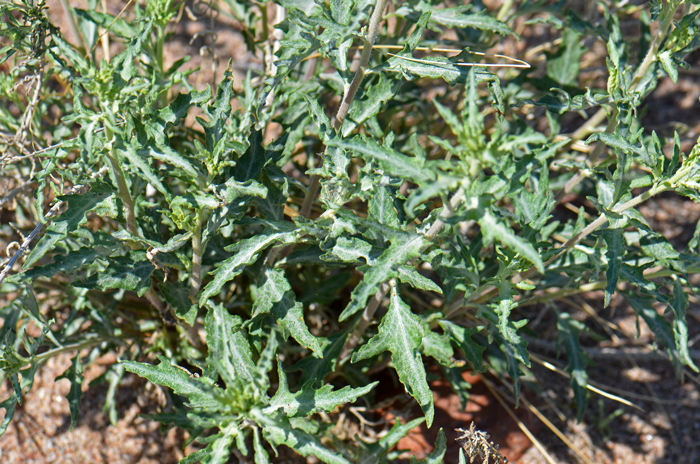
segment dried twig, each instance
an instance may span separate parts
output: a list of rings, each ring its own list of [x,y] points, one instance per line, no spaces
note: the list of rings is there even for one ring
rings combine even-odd
[[[45,226],[49,224],[50,220],[59,214],[66,202],[59,200],[44,216],[42,222],[37,225],[34,229],[23,241],[13,256],[5,263],[0,271],[0,286],[18,259],[26,252],[33,239],[40,233]],[[72,187],[65,195],[71,195],[85,193],[88,189],[87,185],[79,184]],[[107,167],[104,167],[91,176],[93,179],[100,177],[107,172]]]
[[[460,428],[454,430],[463,434],[455,439],[460,445],[466,453],[472,464],[478,456],[483,464],[487,464],[492,461],[495,464],[505,464],[509,462],[507,458],[502,455],[499,451],[499,445],[489,441],[490,435],[487,433],[476,429],[474,422],[472,422],[470,428],[467,430]],[[493,457],[493,461],[489,460]]]

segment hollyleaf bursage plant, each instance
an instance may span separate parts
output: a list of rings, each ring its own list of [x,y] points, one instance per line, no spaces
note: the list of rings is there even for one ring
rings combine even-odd
[[[181,4],[167,0],[128,3],[125,19],[95,10],[74,10],[68,16],[81,42],[73,45],[47,20],[42,0],[0,4],[3,36],[0,117],[2,205],[24,235],[11,245],[0,276],[3,299],[0,362],[13,391],[4,402],[3,432],[41,365],[56,353],[73,353],[72,366],[62,375],[72,383],[68,397],[73,426],[78,415],[84,366],[110,351],[121,357],[100,379],[110,383],[105,409],[116,422],[115,393],[126,370],[172,390],[169,409],[150,418],[185,429],[203,446],[180,462],[226,463],[233,449],[264,464],[280,444],[328,463],[381,463],[397,456],[393,445],[421,421],[432,427],[434,406],[428,373],[442,376],[464,400],[469,396],[463,370],[486,371],[510,380],[517,403],[521,377],[530,371],[527,322],[519,308],[592,289],[604,289],[606,306],[618,288],[663,346],[677,370],[697,369],[687,351],[688,274],[699,270],[698,233],[685,251],[676,250],[634,209],[648,198],[668,190],[700,201],[700,144],[684,154],[678,133],[668,142],[640,125],[639,111],[661,77],[676,79],[685,56],[700,45],[698,2],[652,2],[651,15],[609,0],[595,5],[596,19],[543,1],[507,2],[493,15],[479,3],[454,8],[425,0],[396,2],[356,0],[273,2],[278,24],[269,28],[268,10],[251,0],[210,2],[210,9],[240,22],[249,51],[265,58],[264,76],[250,73],[237,92],[229,70],[214,89],[195,90],[181,69],[188,56],[165,69],[163,55]],[[341,434],[337,413],[362,398],[372,408],[378,372],[393,372],[425,416],[394,425],[371,440]],[[561,31],[562,44],[549,43],[546,67],[527,69],[464,66],[495,44],[518,38],[509,25],[523,16]],[[585,410],[588,360],[578,340],[584,325],[561,309],[555,312],[579,419]],[[585,42],[607,44],[607,85],[584,88],[579,68]],[[581,206],[576,220],[555,220],[553,214],[565,193],[586,195],[599,215],[593,219]],[[639,17],[643,40],[622,35],[620,21]],[[120,53],[97,60],[98,43],[121,42]],[[589,116],[575,132],[563,133],[561,120],[578,121],[576,113]],[[447,449],[442,432],[428,462],[439,462]],[[453,58],[423,51],[437,45],[461,52]],[[272,126],[281,127],[280,136],[264,145]],[[670,319],[653,308],[657,301],[669,309]],[[5,238],[14,233],[3,224]]]

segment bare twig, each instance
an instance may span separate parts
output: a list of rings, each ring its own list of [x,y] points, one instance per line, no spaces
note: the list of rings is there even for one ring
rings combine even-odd
[[[381,21],[386,6],[387,0],[377,0],[371,17],[367,34],[364,38],[364,42],[360,64],[352,80],[350,85],[347,89],[332,125],[335,130],[340,130],[356,94],[363,79],[370,60],[374,42],[376,41],[380,21]],[[318,175],[313,175],[303,203],[301,214],[305,217],[309,217],[311,211],[311,207],[318,192],[320,182]]]
[[[636,91],[643,78],[657,59],[657,54],[661,45],[667,37],[676,12],[680,6],[680,1],[669,11],[667,16],[663,18],[658,31],[651,44],[644,59],[634,74],[630,87],[631,91]],[[607,115],[605,108],[600,108],[587,122],[571,135],[573,141],[582,139],[595,130],[595,128],[604,121]],[[556,199],[558,202],[576,186],[585,176],[578,171],[567,183],[562,191],[557,194]],[[596,146],[589,160],[591,166],[597,159],[606,145],[602,141],[598,141]],[[617,126],[617,111],[613,110],[605,132],[612,133]]]
[[[43,216],[43,222],[39,223],[29,235],[24,240],[14,255],[4,265],[0,273],[0,286],[14,265],[21,255],[25,253],[32,241],[50,221],[54,217],[60,212],[65,203],[64,201],[59,201]],[[83,193],[87,190],[87,186],[82,184],[77,184],[65,195],[72,195],[78,193]],[[107,170],[106,166],[91,176],[94,178],[101,177]]]

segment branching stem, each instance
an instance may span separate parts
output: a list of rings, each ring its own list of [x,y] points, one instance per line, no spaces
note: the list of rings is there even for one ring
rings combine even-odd
[[[364,311],[361,319],[353,332],[346,341],[339,357],[340,360],[345,359],[352,351],[357,344],[361,339],[364,333],[373,320],[374,316],[382,301],[391,288],[395,283],[392,278],[392,281],[383,283],[377,292],[371,299]],[[442,229],[446,223],[443,221],[450,217],[459,204],[464,200],[464,188],[460,185],[458,189],[450,200],[445,206],[439,217],[433,224],[425,235],[428,240],[432,241]]]
[[[110,162],[113,174],[117,183],[120,198],[124,205],[126,220],[127,231],[133,235],[138,236],[138,230],[135,218],[135,209],[134,202],[129,189],[125,176],[118,159],[115,149],[111,149],[107,152],[107,156]],[[106,126],[105,131],[106,137],[108,142],[113,141],[113,134],[110,128]]]
[[[377,0],[376,4],[371,17],[367,34],[364,39],[364,44],[359,66],[350,85],[346,91],[333,123],[333,129],[339,131],[348,113],[351,104],[356,94],[363,79],[370,60],[374,42],[376,41],[377,34],[382,17],[388,0]],[[318,175],[313,175],[300,212],[302,216],[309,218],[313,202],[318,192],[320,181]]]
[[[337,131],[341,127],[348,113],[351,104],[356,94],[363,79],[369,63],[379,27],[386,6],[387,0],[377,0],[376,4],[371,17],[367,34],[364,39],[363,49],[359,66],[354,76],[352,81],[345,94],[342,102],[336,115],[336,119],[334,123],[334,127]]]
[[[662,44],[667,37],[676,12],[682,2],[675,2],[668,8],[666,16],[662,20],[659,29],[650,46],[644,59],[637,69],[630,84],[630,91],[636,91],[643,78],[657,59],[657,54]],[[583,139],[605,120],[606,116],[606,112],[605,108],[600,108],[585,124],[572,134],[572,141]],[[556,196],[557,202],[561,201],[564,196],[573,190],[585,176],[578,172],[567,183],[564,188]],[[617,125],[617,121],[618,111],[615,109],[610,116],[609,122],[606,128],[606,133],[613,133]],[[601,154],[605,146],[600,140],[589,158],[589,163],[593,164]]]
[[[202,257],[203,253],[202,240],[202,233],[203,217],[204,211],[200,210],[196,220],[195,229],[192,238],[192,266],[190,278],[191,292],[192,297],[196,298],[202,283]]]

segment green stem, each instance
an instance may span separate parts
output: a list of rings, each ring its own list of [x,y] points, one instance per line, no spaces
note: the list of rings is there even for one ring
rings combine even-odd
[[[118,342],[121,343],[121,340],[109,338],[96,338],[68,345],[61,346],[37,355],[32,358],[20,357],[25,363],[25,365],[29,365],[33,361],[38,364],[47,360],[54,356],[65,352],[76,351],[95,346],[108,341]]]
[[[135,218],[135,209],[134,202],[129,190],[127,182],[116,152],[112,147],[108,152],[107,155],[111,165],[113,174],[117,183],[119,195],[124,205],[127,225],[127,230],[133,235],[138,235],[138,230]],[[113,141],[113,133],[106,125],[105,130],[108,143]]]
[[[190,277],[191,293],[192,297],[195,298],[201,286],[202,280],[201,270],[203,250],[202,243],[202,232],[203,216],[204,212],[200,211],[198,215],[195,227],[195,230],[192,237],[192,268]]]
[[[384,11],[386,7],[387,0],[377,0],[376,4],[371,17],[367,34],[364,39],[363,51],[361,56],[360,65],[357,70],[349,87],[346,92],[333,122],[333,129],[339,131],[348,113],[351,104],[356,94],[363,79],[370,60],[373,47]],[[302,206],[301,215],[308,218],[310,214],[313,202],[318,192],[319,184],[319,179],[318,175],[313,175]]]
[[[361,318],[356,328],[346,341],[342,349],[338,359],[343,360],[349,355],[360,340],[362,336],[373,320],[375,314],[385,296],[396,283],[392,280],[382,284],[377,292],[372,298],[365,309]],[[460,185],[450,201],[446,204],[437,220],[433,223],[431,227],[425,235],[428,240],[432,241],[442,229],[446,223],[443,221],[450,217],[454,211],[464,199],[464,187]]]
[[[361,57],[360,64],[346,93],[336,115],[336,119],[334,122],[334,128],[339,130],[345,119],[355,96],[363,79],[371,57],[374,43],[376,40],[379,24],[382,18],[386,6],[387,0],[377,0],[373,13],[370,19],[369,29],[364,39],[363,50]]]
[[[637,69],[633,77],[630,87],[631,91],[636,91],[643,78],[657,59],[657,54],[662,44],[667,37],[676,12],[682,2],[674,2],[667,10],[667,14],[663,17],[658,32],[654,38],[644,59]],[[583,139],[605,120],[606,116],[606,112],[604,108],[600,108],[586,123],[573,133],[571,139],[573,141]],[[577,173],[566,185],[564,189],[558,193],[556,198],[558,202],[575,187],[584,177]],[[617,120],[618,112],[616,107],[610,117],[605,133],[612,133],[617,126]],[[600,155],[605,147],[604,143],[599,141],[588,160],[592,165]]]
[[[156,56],[158,67],[162,75],[164,73],[163,60],[163,56],[164,40],[165,34],[164,27],[157,27]]]
[[[634,198],[610,210],[615,213],[621,213],[636,206],[658,194],[673,188],[674,184],[684,177],[690,169],[686,168],[680,170],[671,180],[657,184],[649,190]],[[564,253],[607,222],[607,218],[605,214],[601,214],[598,218],[580,232],[574,236],[561,246],[558,252],[544,263],[545,267],[557,259]],[[482,303],[488,299],[492,294],[498,291],[498,288],[494,286],[489,286],[480,292],[474,294],[469,299],[470,304],[477,304]],[[516,281],[521,281],[530,277],[536,272],[536,268],[532,267],[529,270],[516,275],[513,279]],[[460,312],[462,308],[458,308],[446,315],[446,317],[452,317]]]

